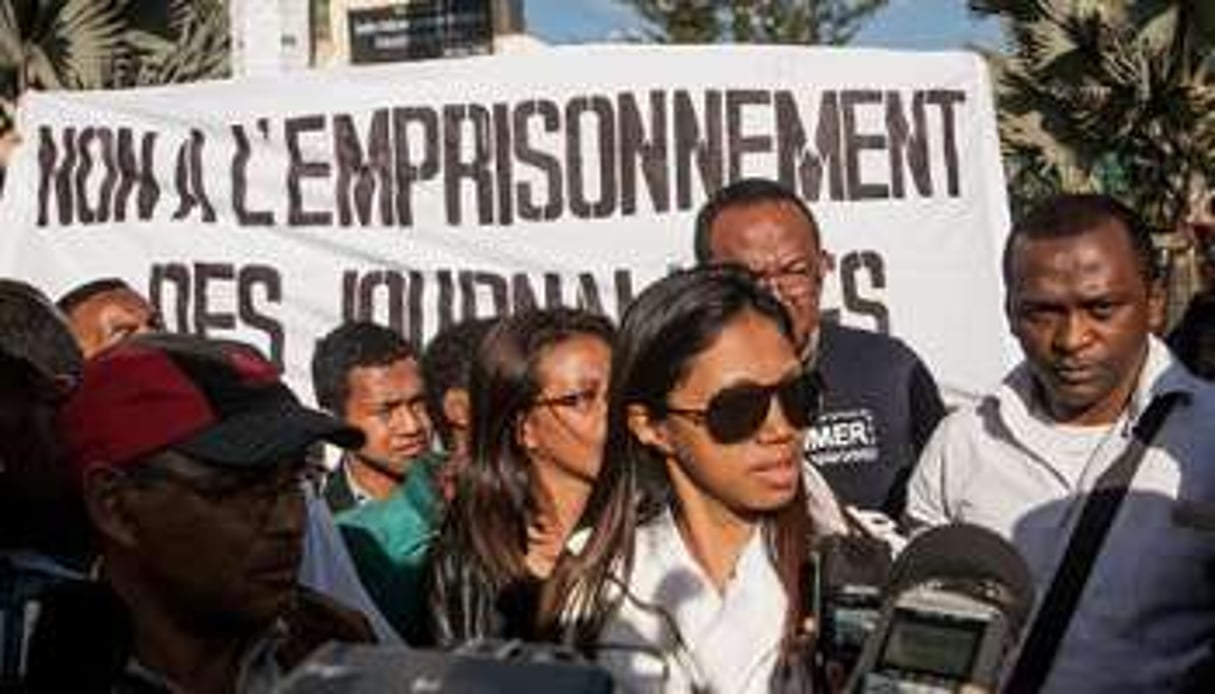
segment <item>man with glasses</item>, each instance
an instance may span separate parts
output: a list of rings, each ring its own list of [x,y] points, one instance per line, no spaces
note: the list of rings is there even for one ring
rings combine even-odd
[[[897,339],[821,320],[820,302],[823,282],[833,267],[830,254],[822,248],[818,224],[804,202],[793,192],[767,179],[743,179],[718,190],[698,213],[694,246],[698,264],[728,263],[746,266],[775,294],[789,311],[803,362],[816,368],[825,383],[823,409],[806,438],[806,459],[817,467],[843,503],[900,518],[905,501],[906,483],[916,458],[945,411],[935,381],[926,367],[910,349]]]
[[[117,607],[112,622],[83,624],[57,619],[56,631],[96,631],[100,648],[115,648],[114,691],[267,692],[285,670],[326,640],[370,640],[366,620],[297,585],[305,518],[303,484],[308,474],[306,450],[321,439],[349,449],[362,445],[362,433],[322,413],[304,408],[278,377],[276,368],[246,344],[171,335],[138,336],[106,350],[86,364],[79,386],[60,411],[59,424],[95,535],[100,557],[100,574]]]

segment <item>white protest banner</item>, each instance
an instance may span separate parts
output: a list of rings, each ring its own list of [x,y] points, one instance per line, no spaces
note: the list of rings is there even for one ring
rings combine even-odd
[[[745,175],[783,180],[809,201],[837,263],[823,296],[829,319],[898,335],[920,351],[951,395],[979,392],[998,379],[1013,355],[1002,318],[998,260],[1008,216],[989,88],[980,58],[970,54],[737,46],[683,48],[632,47],[562,48],[527,54],[405,64],[121,92],[28,94],[19,114],[24,143],[11,170],[0,216],[0,273],[30,279],[54,296],[88,279],[119,275],[150,295],[172,330],[250,340],[286,366],[289,380],[307,395],[308,365],[315,340],[343,320],[371,317],[419,341],[459,319],[557,303],[586,306],[616,316],[623,303],[673,266],[692,263],[693,216],[710,192]]]

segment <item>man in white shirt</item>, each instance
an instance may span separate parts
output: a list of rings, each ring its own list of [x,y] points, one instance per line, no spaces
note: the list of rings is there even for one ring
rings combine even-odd
[[[963,521],[983,525],[1005,536],[1022,552],[1034,576],[1040,598],[1048,589],[1092,485],[1130,443],[1133,428],[1153,400],[1171,392],[1182,396],[1147,451],[1097,557],[1042,690],[1058,692],[1171,691],[1215,634],[1215,526],[1215,390],[1189,373],[1149,331],[1163,308],[1163,291],[1156,280],[1149,232],[1133,212],[1104,195],[1065,195],[1047,201],[1013,228],[1005,250],[1006,314],[1026,357],[990,396],[945,418],[927,445],[910,482],[907,514],[913,526]]]

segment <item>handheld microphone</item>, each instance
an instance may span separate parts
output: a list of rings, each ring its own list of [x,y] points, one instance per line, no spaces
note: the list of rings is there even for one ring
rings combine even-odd
[[[1006,657],[1016,644],[1034,603],[1033,579],[1017,550],[996,534],[982,527],[964,524],[955,524],[929,529],[913,539],[894,564],[878,624],[867,639],[845,691],[852,693],[876,692],[930,694],[958,691],[964,685],[973,685],[989,691],[996,690]]]

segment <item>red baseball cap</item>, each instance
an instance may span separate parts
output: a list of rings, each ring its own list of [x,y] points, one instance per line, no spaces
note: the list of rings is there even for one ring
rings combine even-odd
[[[321,412],[303,406],[279,377],[278,370],[253,347],[239,342],[161,333],[134,337],[87,361],[79,385],[59,412],[59,427],[74,470],[80,475],[97,464],[125,465],[162,449],[171,448],[211,465],[246,469],[274,465],[321,439],[344,448],[359,448],[364,442],[363,432]]]

